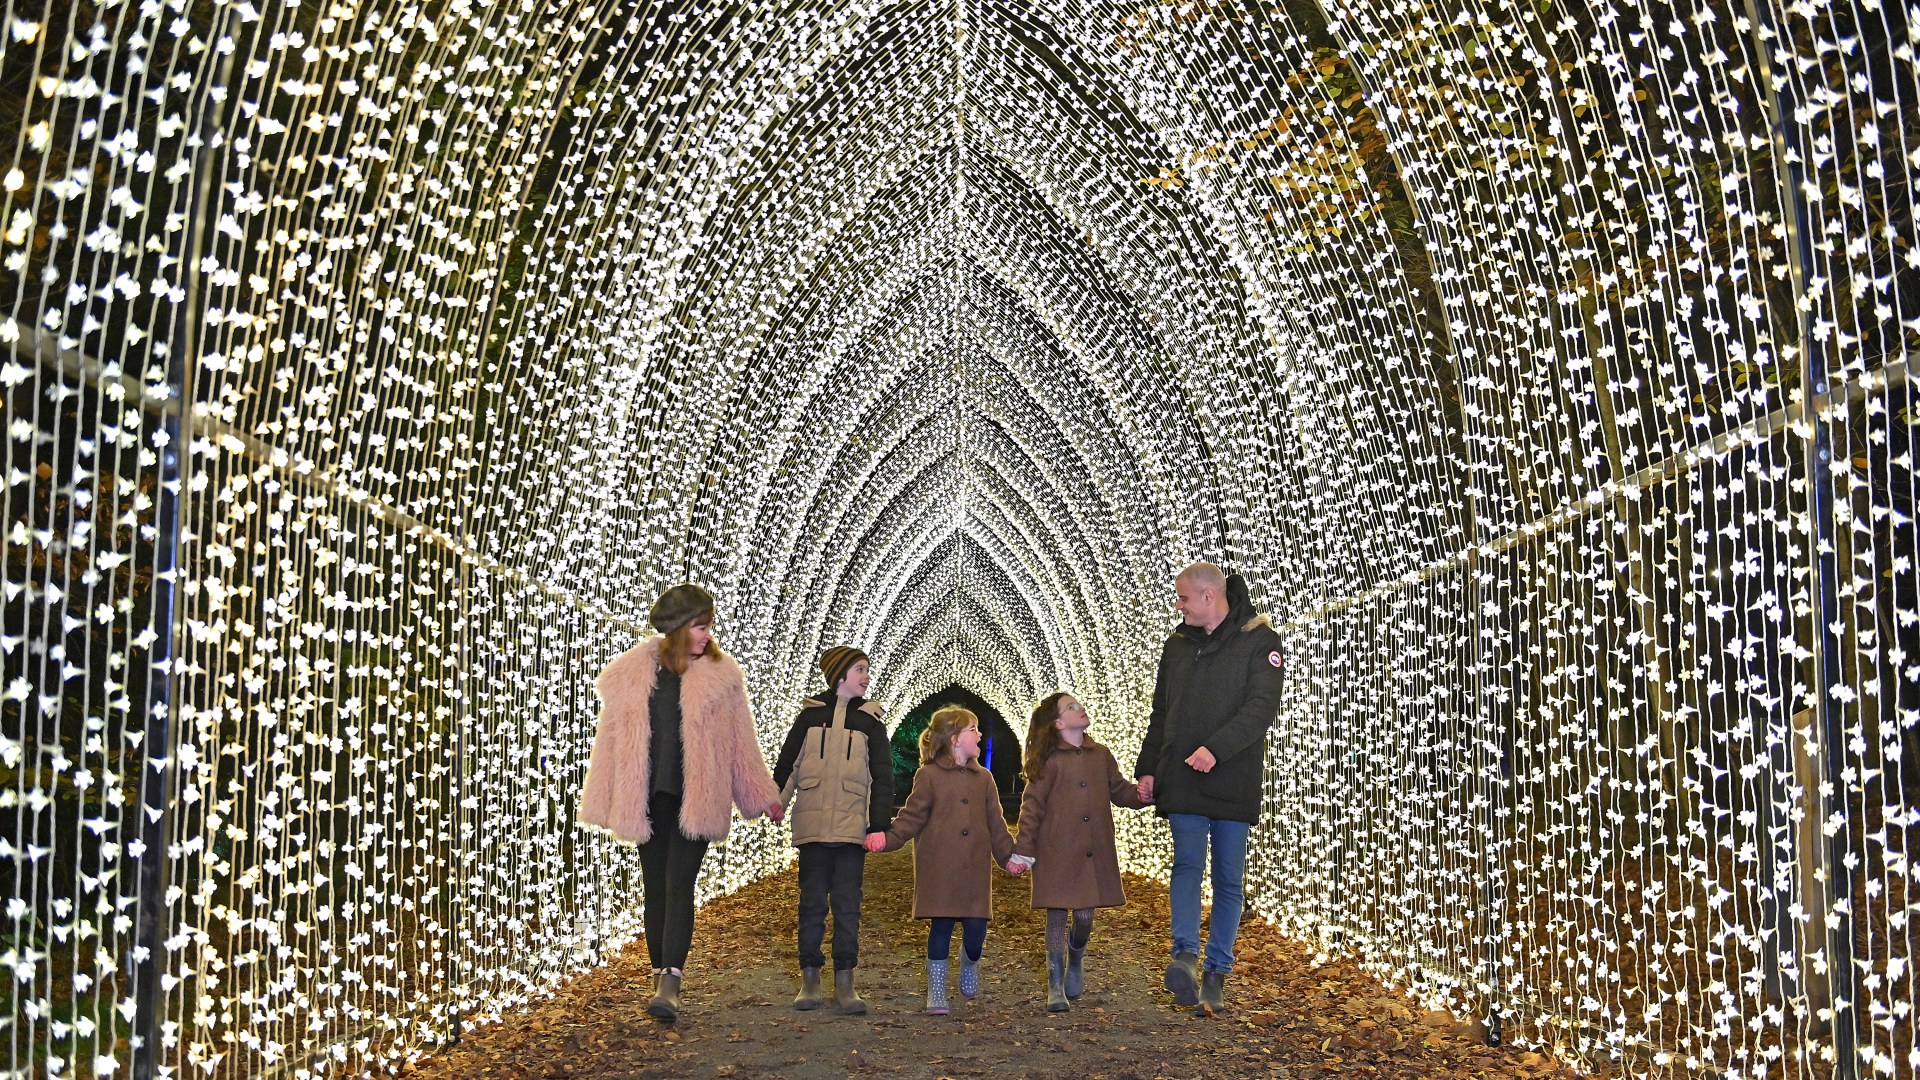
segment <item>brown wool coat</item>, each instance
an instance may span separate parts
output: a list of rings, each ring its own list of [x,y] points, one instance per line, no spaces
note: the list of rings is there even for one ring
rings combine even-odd
[[[895,850],[914,839],[915,893],[914,918],[991,918],[991,875],[994,864],[1005,865],[1014,849],[991,773],[976,764],[960,767],[949,757],[917,770],[910,796],[886,832],[886,850]]]
[[[762,815],[780,799],[758,744],[742,671],[730,656],[692,660],[681,682],[683,792],[679,827],[684,836],[715,841],[728,835],[734,805],[749,819]],[[599,676],[597,686],[604,705],[582,790],[578,819],[582,826],[606,831],[625,843],[645,843],[657,823],[649,822],[650,754],[649,697],[653,689],[662,637],[654,636],[615,658]]]
[[[1145,806],[1134,783],[1122,776],[1109,749],[1089,738],[1078,748],[1062,745],[1047,758],[1043,776],[1026,787],[1019,818],[1019,839],[1014,853],[1036,859],[1030,871],[1033,907],[1074,909],[1119,906],[1126,903],[1118,866],[1111,804],[1135,809]]]

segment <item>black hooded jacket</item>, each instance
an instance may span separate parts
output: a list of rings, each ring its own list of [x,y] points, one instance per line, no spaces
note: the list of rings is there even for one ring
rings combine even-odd
[[[1267,618],[1254,610],[1243,577],[1229,575],[1225,592],[1230,611],[1213,633],[1182,623],[1168,638],[1159,664],[1148,730],[1135,766],[1134,775],[1155,777],[1154,805],[1160,816],[1182,813],[1255,824],[1262,808],[1265,736],[1276,720],[1284,672],[1280,638]],[[1217,759],[1212,771],[1203,774],[1184,763],[1202,745]]]

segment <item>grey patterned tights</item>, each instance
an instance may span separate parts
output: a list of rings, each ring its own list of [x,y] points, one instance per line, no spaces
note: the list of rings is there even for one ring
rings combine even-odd
[[[1048,909],[1046,939],[1048,953],[1065,952],[1070,948],[1076,951],[1085,949],[1090,938],[1095,908],[1078,909]],[[1069,921],[1072,929],[1069,934]]]

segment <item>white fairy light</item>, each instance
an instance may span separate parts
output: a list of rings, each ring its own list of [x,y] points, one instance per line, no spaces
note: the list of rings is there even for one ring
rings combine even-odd
[[[1914,1071],[1911,843],[1920,827],[1920,626],[1912,477],[1916,104],[1910,12],[1870,3],[1324,4],[861,3],[818,7],[453,3],[9,10],[0,42],[18,123],[0,197],[6,445],[0,755],[8,1075],[366,1075],[419,1056],[601,962],[641,933],[633,854],[570,826],[596,713],[591,674],[638,638],[657,589],[687,577],[715,588],[770,751],[831,642],[865,646],[893,715],[957,682],[1018,724],[1038,695],[1071,688],[1124,760],[1141,735],[1174,572],[1202,556],[1242,569],[1286,636],[1290,677],[1248,876],[1256,910],[1434,1006],[1499,1018],[1509,1040],[1665,1075]],[[787,867],[786,830],[746,822],[708,857],[703,900]],[[1165,826],[1132,813],[1116,822],[1130,869],[1165,873]]]

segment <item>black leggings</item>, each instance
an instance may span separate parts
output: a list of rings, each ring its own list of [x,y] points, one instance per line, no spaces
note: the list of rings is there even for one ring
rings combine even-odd
[[[653,837],[639,846],[643,883],[643,921],[651,968],[683,968],[690,948],[694,913],[695,884],[709,841],[683,836],[679,827],[681,800],[676,794],[655,794],[648,807]]]
[[[968,918],[933,917],[930,921],[927,955],[930,960],[945,960],[949,959],[952,934],[956,923],[961,923],[965,955],[970,962],[978,962],[981,958],[988,921],[986,917]]]

